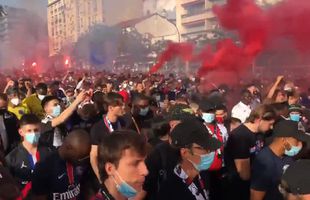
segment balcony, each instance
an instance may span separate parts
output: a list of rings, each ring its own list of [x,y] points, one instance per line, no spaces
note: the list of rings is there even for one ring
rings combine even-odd
[[[182,24],[184,25],[197,22],[198,21],[206,20],[207,19],[214,18],[214,14],[209,10],[211,9],[205,9],[198,12],[194,12],[193,14],[193,12],[183,15],[182,16]]]
[[[181,0],[181,5],[184,6],[191,5],[189,4],[203,3],[206,1],[204,0]]]

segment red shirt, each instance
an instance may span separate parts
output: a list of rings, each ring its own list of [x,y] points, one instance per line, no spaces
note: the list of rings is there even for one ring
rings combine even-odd
[[[213,162],[209,170],[213,171],[220,170],[222,168],[223,164],[223,153],[224,147],[222,146],[221,148],[215,151],[215,157]],[[218,140],[222,143],[223,143],[223,139],[222,134],[220,131],[220,129],[217,125],[211,124],[207,124],[209,125],[206,125],[212,137],[216,138]]]

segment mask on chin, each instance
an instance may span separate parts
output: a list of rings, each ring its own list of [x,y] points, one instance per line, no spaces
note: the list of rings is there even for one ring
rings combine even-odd
[[[119,174],[118,172],[115,173],[121,181],[122,182],[118,184],[113,176],[113,179],[116,185],[116,189],[117,189],[119,193],[121,193],[124,197],[129,198],[135,197],[137,194],[137,190],[135,189],[126,182],[123,179]]]

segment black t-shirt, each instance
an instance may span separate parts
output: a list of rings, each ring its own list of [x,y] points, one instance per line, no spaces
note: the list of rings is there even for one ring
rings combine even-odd
[[[104,137],[105,136],[111,133],[110,128],[109,126],[108,128],[104,120],[104,117],[103,117],[96,123],[95,123],[91,129],[90,133],[91,135],[91,141],[92,145],[99,145],[102,140]],[[113,128],[113,130],[119,130],[123,127],[125,127],[125,122],[121,119],[119,118],[117,122],[111,124]]]
[[[16,180],[21,188],[24,188],[26,184],[30,181],[31,181],[31,175],[35,167],[35,165],[32,157],[24,147],[21,143],[15,149],[6,156],[6,163],[10,171],[10,172]],[[52,153],[54,149],[45,147],[38,147],[38,153],[35,159],[37,159],[37,162],[42,161],[43,161]]]
[[[281,158],[274,154],[270,148],[266,147],[256,156],[255,160],[252,165],[251,182],[251,188],[258,191],[265,191],[266,193],[264,200],[283,200],[283,197],[279,191],[278,187],[280,183],[284,170],[293,162],[292,158],[286,156]]]
[[[241,125],[233,131],[232,132],[229,137],[226,145],[224,158],[227,169],[229,174],[234,177],[236,176],[239,177],[236,168],[234,161],[236,159],[246,159],[250,158],[252,164],[253,159],[254,159],[256,154],[263,148],[264,144],[263,138],[261,134],[256,134],[249,130],[246,126],[242,125]]]
[[[189,185],[183,181],[180,177],[173,173],[172,175],[167,178],[167,180],[162,183],[162,187],[159,190],[158,195],[156,199],[159,200],[196,200],[196,198],[193,194],[189,187],[196,187],[197,190],[196,195],[199,195],[203,197],[207,200],[210,198],[204,196],[205,194],[198,178],[198,176],[193,180],[192,184]],[[200,174],[207,196],[209,193],[209,175],[207,171],[204,171],[204,172]]]
[[[75,112],[66,123],[66,127],[69,132],[75,129],[83,129],[89,133],[93,125],[101,119],[102,119],[102,115],[97,115],[90,119],[86,121],[82,119],[81,118],[77,113],[78,112]]]
[[[73,171],[67,168],[67,162],[60,158],[58,151],[54,153],[45,160],[45,161],[37,163],[33,174],[32,181],[32,190],[33,194],[38,195],[47,195],[48,200],[60,199],[61,200],[69,200],[74,198],[79,199],[80,193],[80,185],[82,177],[84,172],[78,167],[73,166]],[[73,177],[69,175],[73,173]]]
[[[145,181],[143,187],[144,190],[147,191],[147,198],[145,198],[149,200],[152,199],[156,199],[157,191],[158,193],[159,188],[164,181],[175,172],[172,172],[177,164],[178,158],[178,152],[171,147],[168,143],[162,143],[158,145],[153,149],[153,150],[147,157],[145,161],[147,167],[149,172],[145,179]]]
[[[100,189],[98,193],[92,198],[90,199],[93,200],[115,200],[115,199],[109,192],[105,185],[103,184]]]

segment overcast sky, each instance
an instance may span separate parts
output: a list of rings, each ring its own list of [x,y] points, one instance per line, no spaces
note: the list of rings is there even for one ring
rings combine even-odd
[[[0,4],[8,5],[14,7],[25,8],[36,13],[44,19],[46,20],[47,12],[47,0],[0,0]],[[165,9],[169,11],[173,11],[175,7],[175,0],[157,0],[157,12],[159,12],[163,10],[161,9]],[[145,0],[145,11],[150,10],[153,14],[156,3],[155,5],[156,0]]]
[[[46,20],[47,16],[47,0],[0,0],[0,4],[4,5],[8,5],[13,7],[24,8],[33,12],[34,12]]]

